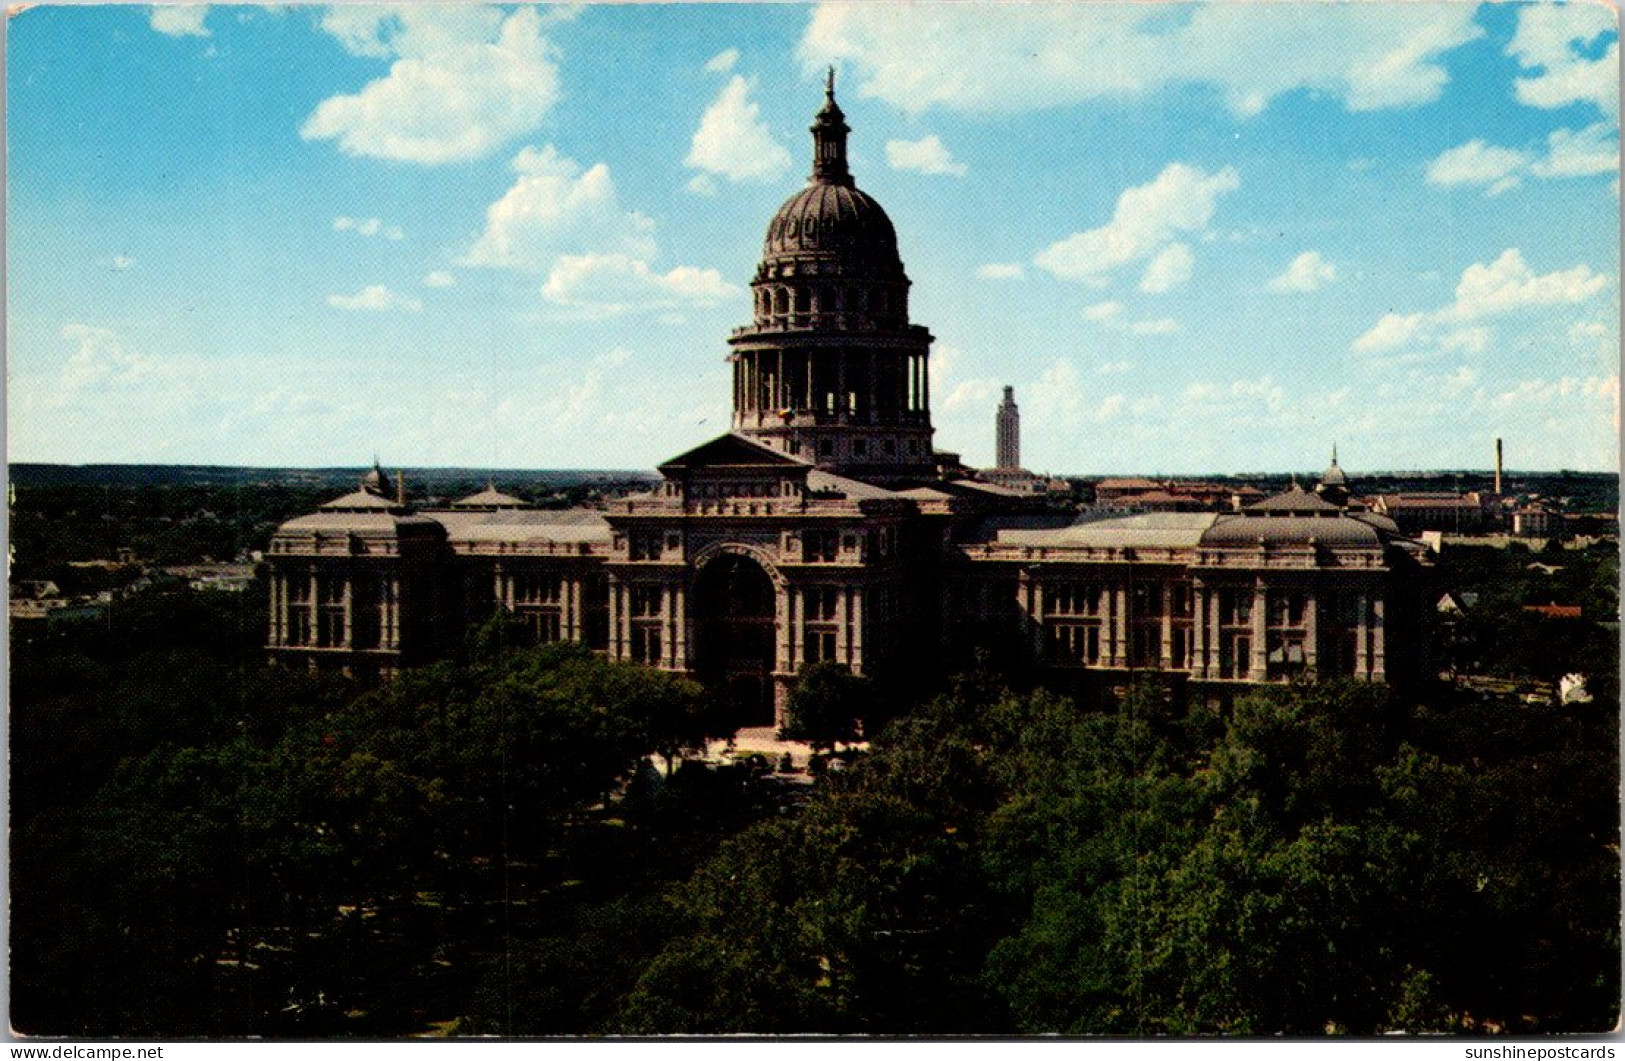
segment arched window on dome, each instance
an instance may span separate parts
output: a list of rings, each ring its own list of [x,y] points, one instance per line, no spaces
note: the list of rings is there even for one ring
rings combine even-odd
[[[798,314],[805,314],[810,312],[809,295],[807,288],[797,285],[794,290],[794,299],[795,307],[794,312]]]
[[[788,302],[789,298],[787,290],[782,286],[775,289],[774,294],[774,313],[781,316],[787,314],[789,310]]]

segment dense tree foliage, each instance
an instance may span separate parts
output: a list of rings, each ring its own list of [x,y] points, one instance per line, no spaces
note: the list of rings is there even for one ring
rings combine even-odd
[[[1135,689],[1115,711],[1088,713],[1052,694],[1009,695],[972,682],[887,730],[856,768],[834,778],[798,819],[757,826],[727,844],[676,899],[681,933],[645,970],[622,1018],[625,1031],[1148,1034],[1377,1032],[1484,1028],[1606,1030],[1615,1020],[1619,988],[1614,711],[1611,706],[1571,715],[1464,699],[1408,711],[1374,686],[1329,684],[1258,693],[1239,702],[1228,719],[1177,710],[1154,689]]]

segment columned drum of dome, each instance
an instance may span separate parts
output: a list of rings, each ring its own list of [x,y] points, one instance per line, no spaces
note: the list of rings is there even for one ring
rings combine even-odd
[[[847,165],[845,117],[835,101],[831,73],[824,104],[811,127],[814,143],[813,169],[807,186],[784,202],[768,226],[762,260],[753,279],[754,323],[735,331],[729,341],[732,348],[734,429],[772,448],[829,470],[872,480],[900,480],[929,475],[933,466],[929,397],[929,331],[908,321],[908,286],[891,221],[877,202],[856,187]]]

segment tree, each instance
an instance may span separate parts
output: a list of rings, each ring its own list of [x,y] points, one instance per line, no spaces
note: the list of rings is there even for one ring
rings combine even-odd
[[[815,748],[833,749],[836,744],[855,741],[858,736],[860,720],[870,715],[873,704],[872,686],[866,677],[852,675],[843,664],[828,661],[804,665],[789,698],[787,724],[778,732],[781,739],[807,742]]]

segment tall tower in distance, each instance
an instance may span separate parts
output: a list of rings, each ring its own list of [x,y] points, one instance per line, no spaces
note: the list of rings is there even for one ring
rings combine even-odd
[[[1001,470],[1019,470],[1021,466],[1020,457],[1020,434],[1019,411],[1013,396],[1013,386],[1005,386],[1003,400],[996,410],[996,469]]]

